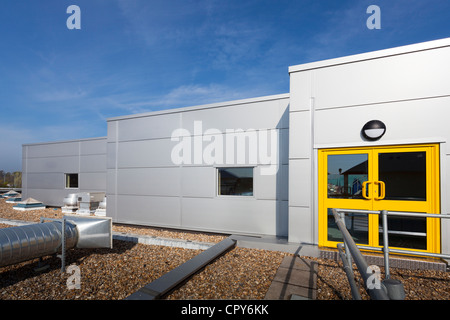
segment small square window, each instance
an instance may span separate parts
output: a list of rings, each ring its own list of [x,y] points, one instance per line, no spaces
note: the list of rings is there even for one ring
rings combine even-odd
[[[68,174],[65,174],[65,188],[68,189],[74,189],[78,188],[78,174],[76,173],[72,173]]]
[[[218,195],[246,196],[253,196],[253,167],[238,167],[234,168],[218,168]]]

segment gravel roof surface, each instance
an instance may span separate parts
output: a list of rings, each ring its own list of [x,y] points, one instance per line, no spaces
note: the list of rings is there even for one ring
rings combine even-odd
[[[68,255],[66,266],[74,264],[80,268],[81,284],[80,289],[68,289],[68,281],[73,274],[60,272],[60,260],[55,257],[45,257],[44,261],[51,266],[46,272],[37,273],[33,270],[37,265],[37,259],[10,266],[0,268],[0,299],[5,300],[62,300],[66,299],[95,300],[116,300],[123,299],[145,285],[185,262],[201,252],[196,250],[139,244],[129,242],[114,240],[113,249],[72,249]],[[209,265],[179,288],[165,298],[170,299],[263,299],[282,260],[286,253],[273,251],[241,248],[235,248]],[[407,300],[450,300],[450,273],[427,270],[411,270],[391,268],[391,278],[400,279],[404,285]],[[317,286],[317,300],[351,300],[351,294],[346,276],[341,264],[332,260],[306,257],[319,262]],[[216,243],[224,239],[226,235],[113,224],[113,231],[145,234],[168,238],[173,238]],[[57,218],[62,216],[61,209],[49,208],[42,210],[24,212],[11,209],[13,204],[5,203],[4,199],[0,199],[0,218],[38,222],[40,217]],[[361,293],[364,299],[369,298],[362,288]],[[11,226],[0,224],[0,228]],[[382,277],[384,271],[380,266]]]
[[[44,262],[50,265],[50,269],[39,274],[33,270],[37,265],[38,259],[0,268],[0,299],[43,300],[62,300],[66,299],[95,300],[117,300],[125,298],[147,284],[199,254],[202,250],[196,250],[150,245],[114,240],[112,249],[73,249],[67,254],[66,267],[74,264],[80,268],[81,284],[80,289],[68,289],[67,282],[73,274],[67,273],[60,273],[61,263],[60,259],[52,256],[45,257]],[[179,289],[170,294],[166,299],[263,299],[282,260],[286,254],[281,252],[241,248],[235,248],[227,254],[219,258]],[[226,235],[114,224],[113,231],[212,243],[217,243],[226,238]],[[0,199],[0,218],[40,222],[40,217],[59,218],[63,216],[60,208],[49,208],[41,210],[21,212],[12,209],[13,204],[5,203],[5,199]],[[0,229],[12,226],[0,223]]]

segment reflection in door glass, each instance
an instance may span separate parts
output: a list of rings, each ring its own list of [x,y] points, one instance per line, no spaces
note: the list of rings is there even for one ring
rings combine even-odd
[[[358,244],[368,244],[368,214],[360,213],[345,213],[345,225],[350,234],[354,240]],[[331,209],[328,209],[328,241],[343,242],[343,238],[341,232],[338,227],[335,221],[334,216]]]
[[[328,198],[353,199],[359,199],[363,198],[362,193],[362,183],[368,180],[368,154],[343,154],[341,155],[328,155],[328,166],[327,170],[328,182]]]
[[[426,152],[399,152],[397,153],[379,153],[379,180],[385,182],[385,195],[384,200],[403,200],[426,201]]]

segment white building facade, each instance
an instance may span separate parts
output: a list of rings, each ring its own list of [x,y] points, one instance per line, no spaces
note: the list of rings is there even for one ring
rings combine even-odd
[[[290,92],[286,94],[126,116],[109,119],[107,138],[23,145],[23,193],[51,205],[59,205],[66,194],[74,191],[105,191],[108,199],[107,214],[116,222],[215,232],[266,235],[285,237],[291,242],[317,245],[321,247],[334,247],[340,239],[330,214],[331,208],[448,214],[448,176],[450,127],[447,123],[450,115],[450,38],[419,44],[289,67]],[[392,217],[389,221],[393,246],[430,252],[450,253],[447,222],[429,218]],[[348,227],[358,243],[373,246],[381,246],[382,240],[379,216],[356,214],[348,215]],[[371,131],[380,136],[366,136],[363,128],[367,123],[376,125]],[[70,187],[70,179],[78,179],[78,188]]]

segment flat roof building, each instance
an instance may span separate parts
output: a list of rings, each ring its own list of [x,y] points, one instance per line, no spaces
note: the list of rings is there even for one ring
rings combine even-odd
[[[322,247],[335,247],[341,239],[331,214],[331,208],[448,214],[449,153],[450,127],[447,123],[450,116],[450,38],[418,44],[289,67],[290,92],[285,94],[111,118],[107,120],[107,137],[102,138],[23,145],[23,198],[33,197],[49,205],[61,205],[65,196],[76,191],[104,191],[108,199],[106,214],[116,222],[216,232],[267,235],[286,237],[290,242],[316,245]],[[390,217],[390,244],[394,247],[449,254],[449,227],[445,219]],[[355,213],[347,215],[347,227],[358,244],[377,246],[382,245],[382,232],[378,216]]]

